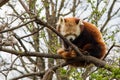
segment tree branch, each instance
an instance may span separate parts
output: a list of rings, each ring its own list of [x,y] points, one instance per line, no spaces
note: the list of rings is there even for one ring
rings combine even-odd
[[[0,0],[0,7],[1,7],[10,0]]]
[[[103,31],[105,27],[108,23],[110,20],[114,15],[111,15],[112,13],[113,8],[116,1],[117,0],[113,0],[113,1],[112,5],[111,5],[107,15],[107,19],[103,25],[100,30],[102,32]]]
[[[36,52],[22,52],[9,49],[4,48],[0,48],[0,51],[2,51],[13,54],[17,56],[22,56],[20,57],[25,56],[30,56],[34,57],[32,56],[37,57],[42,57],[49,58],[60,59],[64,59],[64,58],[56,54],[51,54]],[[73,58],[71,58],[70,62],[71,60],[76,61],[87,61],[93,63],[97,66],[100,67],[104,67],[106,63],[103,61],[94,57],[90,56],[85,56],[79,57],[80,56]]]
[[[28,37],[37,33],[45,27],[42,27],[36,31],[33,32],[27,35],[21,37],[18,39],[22,39]]]
[[[105,59],[108,55],[112,49],[115,45],[115,43],[113,43],[111,47],[110,47],[108,51],[104,57],[103,60],[105,60]]]
[[[104,68],[110,71],[114,70],[113,69],[110,65],[108,67],[108,64],[106,62],[91,56],[76,56],[78,57],[70,58],[69,61],[68,60],[66,64],[74,63],[77,62],[84,61],[89,62],[95,64],[95,66]],[[9,49],[3,48],[0,47],[0,51],[2,51],[13,54],[19,56],[26,56],[39,57],[51,58],[58,59],[66,59],[64,58],[59,55],[55,54],[51,54],[36,52],[22,52]],[[55,71],[57,68],[56,66]]]
[[[22,0],[19,0],[19,1],[27,13],[31,13],[28,8],[24,3]]]
[[[43,76],[44,72],[33,72],[35,73],[30,73],[19,76],[11,79],[9,80],[16,80],[27,77],[32,76]]]
[[[36,20],[34,19],[32,20],[31,20],[27,22],[17,26],[12,28],[1,31],[0,30],[0,34],[3,33],[17,29],[30,23]]]
[[[13,54],[17,56],[22,56],[20,57],[25,56],[27,56],[40,57],[52,58],[57,59],[62,59],[62,57],[56,54],[50,54],[37,52],[25,52],[17,51],[10,49],[0,47],[0,51],[3,51],[8,53]]]

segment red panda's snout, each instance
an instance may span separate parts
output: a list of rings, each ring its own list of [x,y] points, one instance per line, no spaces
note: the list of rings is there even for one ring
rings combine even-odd
[[[78,36],[74,34],[71,34],[63,36],[68,40],[70,41],[74,41],[77,37]]]
[[[76,37],[75,35],[68,35],[67,37],[66,35],[66,39],[70,41],[74,41]]]
[[[63,36],[68,40],[72,42],[77,38],[77,36],[73,34],[70,34]],[[68,44],[64,43],[64,47],[66,50],[71,48],[70,47]]]

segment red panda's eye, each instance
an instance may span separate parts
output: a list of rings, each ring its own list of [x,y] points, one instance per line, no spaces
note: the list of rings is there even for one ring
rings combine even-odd
[[[77,19],[75,21],[77,25],[79,23],[79,19]]]
[[[63,20],[66,22],[66,19]]]

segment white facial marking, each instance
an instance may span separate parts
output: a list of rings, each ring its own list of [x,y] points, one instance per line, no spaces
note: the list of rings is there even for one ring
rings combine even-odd
[[[76,28],[76,35],[79,36],[81,32],[80,27],[80,25],[77,25]]]
[[[72,41],[75,40],[76,37],[73,35],[69,35],[65,38],[68,38],[66,39]]]
[[[80,19],[78,25],[81,26],[79,25],[84,25],[81,19]]]

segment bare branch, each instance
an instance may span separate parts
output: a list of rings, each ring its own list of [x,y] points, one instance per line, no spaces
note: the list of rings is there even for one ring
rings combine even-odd
[[[115,45],[115,43],[113,43],[113,44],[109,49],[106,55],[104,56],[103,60],[107,57],[110,52]]]
[[[28,8],[24,3],[22,0],[19,0],[19,1],[27,13],[31,13],[30,12]]]
[[[60,13],[61,11],[64,6],[65,0],[62,0],[60,6],[58,10],[58,16],[60,16]]]
[[[20,56],[28,56],[41,57],[51,58],[58,59],[64,59],[62,57],[56,54],[51,54],[36,52],[22,52],[9,49],[4,48],[0,48],[0,51],[2,51],[12,54]],[[90,56],[85,56],[79,57],[80,56],[73,58],[71,58],[70,62],[73,61],[77,62],[80,61],[86,61],[94,63],[95,65],[100,67],[104,67],[106,63],[105,62],[98,59],[94,57]]]
[[[18,37],[15,33],[14,35],[15,37],[19,42],[25,51],[26,53],[27,50],[25,46],[21,40],[20,38],[19,40],[19,35]]]
[[[57,59],[62,59],[62,57],[56,54],[50,54],[37,52],[25,52],[17,51],[5,48],[0,47],[0,51],[3,51],[8,53],[13,54],[17,56],[22,56],[20,57],[25,56],[27,56],[40,57],[52,58]]]
[[[11,80],[16,80],[27,77],[32,76],[43,76],[44,72],[33,72],[35,73],[30,73],[22,75],[21,76],[10,79]]]
[[[8,29],[1,31],[0,32],[1,33],[3,33],[14,30],[26,25],[36,20],[34,19],[32,20],[31,20],[18,26]]]
[[[47,70],[42,79],[43,80],[48,80],[50,76],[48,75],[52,73],[53,74],[56,70],[57,69],[60,67],[63,67],[69,64],[68,62],[64,62],[64,63],[54,66]]]
[[[114,70],[113,69],[113,67],[109,65],[108,67],[108,64],[106,62],[91,56],[76,56],[78,57],[70,58],[69,61],[67,61],[68,64],[77,62],[84,61],[89,62],[94,64],[98,67],[102,67],[110,71]],[[8,49],[4,48],[1,48],[0,46],[0,51],[2,51],[12,54],[19,56],[26,56],[39,57],[51,58],[58,59],[64,59],[64,58],[56,54],[51,54],[36,52],[22,52]],[[58,67],[55,67],[55,71],[57,68]]]
[[[100,30],[102,32],[103,31],[105,27],[113,16],[111,15],[112,13],[113,8],[115,4],[116,0],[113,0],[113,1],[112,5],[111,5],[107,15],[107,19],[103,25]]]
[[[0,0],[0,7],[1,7],[10,0]]]
[[[28,37],[37,33],[45,27],[41,27],[41,28],[36,31],[35,31],[30,34],[26,35],[22,37],[19,38],[22,39],[26,37]]]
[[[113,15],[110,16],[113,17],[120,11],[120,7],[116,12],[115,11]]]
[[[77,62],[84,61],[84,60],[90,62],[88,61],[95,63],[95,64],[97,67],[103,67],[108,70],[111,71],[114,69],[112,67],[107,65],[105,62],[100,60],[96,58],[96,60],[93,56],[91,59],[91,56],[83,56],[81,57],[77,57],[73,59],[69,60],[69,62],[65,62],[61,64],[54,66],[51,68],[47,70],[47,71],[44,75],[42,80],[47,80],[49,78],[49,74],[52,73],[54,73],[56,70],[57,69],[60,67],[63,67],[69,64]],[[100,63],[96,64],[98,61]],[[90,60],[87,60],[88,59]]]

